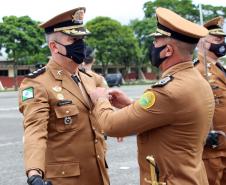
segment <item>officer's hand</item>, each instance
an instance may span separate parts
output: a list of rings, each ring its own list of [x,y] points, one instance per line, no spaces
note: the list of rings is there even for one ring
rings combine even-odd
[[[122,91],[118,89],[111,89],[109,90],[108,91],[108,92],[111,98],[110,101],[113,106],[117,108],[122,108],[131,104],[132,104],[133,101]]]
[[[107,90],[105,88],[97,87],[95,90],[90,93],[90,97],[93,103],[96,104],[97,100],[100,98],[104,98],[109,99],[109,96]]]
[[[208,147],[213,148],[213,149],[217,147],[218,145],[219,136],[218,132],[217,132],[213,130],[209,132],[207,137],[205,146]]]
[[[51,185],[53,184],[49,181],[47,181],[43,180],[41,176],[39,175],[33,175],[29,177],[27,181],[28,185]]]

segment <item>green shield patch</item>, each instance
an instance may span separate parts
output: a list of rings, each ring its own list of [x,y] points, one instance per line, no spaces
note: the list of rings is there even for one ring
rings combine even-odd
[[[22,92],[22,101],[26,101],[26,100],[34,98],[34,91],[33,87],[31,87],[24,89]]]

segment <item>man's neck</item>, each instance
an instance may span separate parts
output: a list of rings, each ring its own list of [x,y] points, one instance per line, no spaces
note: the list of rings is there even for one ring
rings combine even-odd
[[[169,68],[177,64],[190,61],[192,60],[192,57],[185,57],[183,58],[175,56],[176,57],[172,57],[169,59],[165,59],[167,60],[163,62],[160,66],[161,72],[163,72],[167,70]]]
[[[70,73],[71,74],[78,74],[78,68],[79,70],[78,66],[80,66],[71,60],[66,58],[67,57],[59,56],[52,56],[52,59],[64,69]]]

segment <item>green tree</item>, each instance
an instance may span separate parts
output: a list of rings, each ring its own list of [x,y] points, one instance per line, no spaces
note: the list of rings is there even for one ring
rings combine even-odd
[[[139,45],[142,50],[143,56],[143,63],[149,63],[148,54],[148,48],[153,40],[154,39],[148,36],[148,35],[156,30],[156,20],[155,11],[157,7],[162,7],[170,9],[175,12],[179,14],[183,17],[194,22],[198,23],[200,22],[199,7],[198,5],[193,4],[191,0],[155,0],[153,1],[149,1],[144,4],[143,8],[145,16],[142,20],[132,20],[130,23],[131,28],[133,29],[136,36],[139,42]],[[211,19],[211,18],[219,16],[219,15],[224,16],[226,15],[226,7],[219,6],[203,5],[202,6],[204,22]],[[152,68],[155,70],[156,72],[156,68]]]
[[[168,1],[162,0],[156,0],[154,1],[149,1],[144,4],[144,8],[145,17],[148,18],[148,17],[151,18],[155,17],[155,9],[158,7],[162,7],[170,9],[175,12],[179,14],[183,17],[191,21],[197,22],[198,23],[200,22],[199,17],[200,19],[199,12],[199,6],[198,4],[194,4],[193,5],[192,0],[166,0]],[[220,6],[205,5],[207,4],[203,5],[202,4],[203,13],[202,11],[203,15],[204,21],[206,21],[214,17],[220,16],[225,16],[226,14],[226,7]]]
[[[48,51],[46,48],[43,31],[38,27],[38,22],[33,20],[27,16],[18,17],[14,16],[7,16],[3,18],[3,22],[0,23],[0,49],[4,48],[7,54],[9,59],[14,61],[14,70],[15,84],[15,88],[17,88],[16,77],[16,66],[19,64],[31,64],[39,62],[45,63],[47,60]]]
[[[87,28],[91,31],[91,35],[87,39],[87,43],[91,46],[97,50],[96,57],[97,63],[100,63],[102,65],[104,74],[105,74],[109,64],[125,64],[123,65],[128,66],[133,62],[137,64],[139,60],[141,53],[136,39],[131,28],[127,26],[122,26],[119,22],[107,17],[97,17],[87,23]]]

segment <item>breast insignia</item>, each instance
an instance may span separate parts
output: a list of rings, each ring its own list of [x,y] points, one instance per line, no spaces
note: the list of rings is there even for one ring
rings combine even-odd
[[[196,66],[199,62],[198,58],[197,58],[193,60],[193,65]]]
[[[165,78],[161,79],[158,81],[153,85],[152,84],[152,88],[157,87],[162,87],[169,83],[169,82],[173,80],[173,76],[166,76]]]
[[[35,78],[40,75],[46,71],[46,67],[42,67],[44,68],[41,68],[26,75],[27,78]]]

